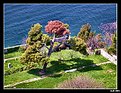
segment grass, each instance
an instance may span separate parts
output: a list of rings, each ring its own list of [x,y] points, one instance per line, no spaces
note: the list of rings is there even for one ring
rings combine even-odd
[[[11,63],[12,67],[13,69],[13,67],[20,68],[22,66],[23,66],[20,62],[18,58],[15,60],[16,59],[8,60],[4,63],[4,69],[6,70],[10,69],[8,67],[8,63]]]
[[[98,67],[86,68],[82,70],[70,73],[57,74],[57,75],[48,77],[42,80],[40,80],[28,83],[19,84],[13,87],[20,88],[57,88],[58,85],[65,80],[69,80],[74,78],[75,77],[80,76],[82,75],[87,76],[92,78],[98,82],[102,83],[103,87],[106,88],[116,88],[116,67],[115,65],[111,63],[112,64],[106,64],[101,66],[102,70],[98,70],[97,71]],[[108,70],[112,70],[113,71],[109,73]],[[92,69],[94,70],[89,70]]]
[[[105,58],[101,55],[90,55],[88,56],[84,59],[88,59],[93,60],[93,63],[100,63],[108,61],[109,60]]]
[[[16,51],[15,52],[11,52],[11,53],[4,54],[4,58],[7,59],[8,58],[17,57],[22,55],[22,52]]]
[[[93,55],[85,56],[79,53],[72,50],[63,50],[59,52],[53,52],[50,58],[50,62],[47,67],[47,74],[54,74],[56,75],[52,77],[48,77],[42,80],[34,81],[36,82],[26,83],[20,84],[14,87],[21,88],[56,88],[59,83],[63,81],[83,74],[90,77],[94,78],[97,82],[103,82],[104,86],[104,87],[109,88],[115,88],[116,86],[116,81],[115,83],[116,77],[116,66],[114,64],[110,64],[104,65],[97,67],[91,67],[83,69],[82,70],[71,73],[57,74],[59,72],[64,72],[62,71],[66,70],[79,67],[88,65],[98,63],[109,61],[107,59],[100,55]],[[38,73],[41,67],[34,69],[20,72],[5,76],[4,77],[4,85],[11,84],[25,80],[37,77],[41,77],[40,76]],[[5,63],[5,69],[7,69],[7,65],[6,64],[9,62],[16,66],[21,66],[19,60],[16,61],[12,60],[13,61],[8,60],[7,63]],[[62,61],[58,60],[58,59],[62,58]],[[112,71],[111,73],[109,72]]]
[[[36,76],[38,75],[28,73],[28,70],[24,71],[16,73],[10,75],[4,76],[4,85],[12,84],[18,82],[22,81],[33,78],[39,77],[41,76]],[[35,73],[36,73],[36,72],[35,71]]]

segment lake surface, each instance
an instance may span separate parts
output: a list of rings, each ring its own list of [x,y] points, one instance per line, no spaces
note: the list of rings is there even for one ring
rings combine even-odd
[[[100,33],[100,29],[98,28],[101,23],[106,23],[115,22],[116,20],[116,4],[4,4],[4,44],[4,48],[7,47],[18,45],[22,44],[22,39],[28,36],[28,31],[29,31],[31,26],[36,23],[40,23],[43,27],[43,33],[45,33],[44,28],[48,21],[53,20],[59,20],[70,25],[71,36],[77,35],[77,34],[80,30],[81,26],[86,23],[87,23],[91,24],[92,28],[92,31],[95,31],[96,33]]]

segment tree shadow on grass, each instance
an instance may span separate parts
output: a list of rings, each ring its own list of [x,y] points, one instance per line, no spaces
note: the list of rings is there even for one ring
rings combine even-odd
[[[40,68],[34,68],[36,69],[32,69],[28,71],[29,74],[33,74],[37,76],[42,76],[39,74]]]
[[[49,77],[55,77],[53,78],[58,77],[62,76],[60,75],[62,74],[56,74],[56,73],[67,70],[78,68],[85,66],[88,66],[82,69],[77,69],[78,71],[83,72],[94,70],[101,70],[103,69],[99,66],[97,66],[93,67],[88,65],[95,65],[93,62],[93,60],[87,60],[79,58],[72,58],[74,59],[66,60],[62,60],[61,62],[59,61],[52,61],[49,63],[53,66],[47,67],[46,75],[50,74],[54,74],[55,75]],[[33,74],[38,76],[42,76],[39,74],[40,69],[38,68],[30,70],[29,69],[28,73]],[[71,63],[71,65],[67,65],[70,63]]]
[[[78,69],[78,71],[83,72],[89,71],[92,70],[101,70],[103,69],[99,66],[92,67],[88,65],[97,65],[93,63],[93,60],[87,60],[79,58],[72,58],[74,59],[66,60],[61,61],[61,63],[58,61],[51,61],[52,66],[48,67],[47,69],[47,73],[51,73],[51,74],[59,72],[63,70],[66,71],[64,70],[68,70],[82,67],[83,66],[88,66],[82,69]],[[71,65],[67,65],[67,63],[73,63]]]

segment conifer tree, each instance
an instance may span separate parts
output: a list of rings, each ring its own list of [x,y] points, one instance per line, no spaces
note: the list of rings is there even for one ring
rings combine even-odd
[[[28,33],[28,37],[26,41],[27,46],[28,46],[24,53],[22,55],[20,59],[21,63],[24,64],[28,65],[28,66],[32,65],[31,66],[36,63],[40,64],[38,65],[43,65],[45,63],[49,61],[49,59],[46,55],[46,51],[42,49],[44,41],[45,42],[46,41],[44,37],[43,38],[44,34],[43,36],[41,29],[42,29],[42,24],[41,26],[38,22],[37,24],[34,24],[34,27],[33,25]]]

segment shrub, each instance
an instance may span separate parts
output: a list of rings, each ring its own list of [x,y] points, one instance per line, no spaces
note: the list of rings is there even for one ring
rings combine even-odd
[[[14,67],[7,70],[5,70],[4,75],[10,75],[14,73],[21,72],[23,71],[32,69],[38,67],[38,64],[36,63],[30,62],[32,63],[29,63],[26,67],[25,65],[21,67],[18,68]]]
[[[71,47],[73,50],[78,51],[83,54],[86,55],[87,55],[86,47],[86,43],[84,42],[85,41],[80,38],[75,37],[71,38],[69,41],[68,39],[68,43],[72,46]]]
[[[57,87],[60,88],[102,88],[103,87],[101,83],[96,82],[94,79],[84,76],[79,76],[71,80],[66,80],[58,85]]]
[[[102,40],[102,38],[101,34],[98,34],[90,38],[88,38],[88,40],[86,42],[86,46],[92,50],[90,51],[95,51],[93,50],[100,48],[104,48],[105,44]]]
[[[116,48],[112,47],[109,47],[107,51],[109,54],[115,54],[116,56]]]
[[[20,52],[24,53],[27,48],[27,46],[20,46],[19,48],[19,52]]]
[[[116,43],[117,39],[116,34],[115,32],[114,35],[113,33],[111,39],[112,37],[112,45],[111,43],[110,47],[107,48],[107,52],[110,54],[115,54],[116,56],[116,47],[117,41]]]
[[[51,36],[50,38],[49,35],[45,34],[43,34],[42,37],[42,42],[45,43],[47,44],[45,45],[50,45]]]
[[[91,25],[88,23],[83,25],[82,26],[79,33],[78,32],[77,37],[82,39],[86,42],[88,38],[93,36],[94,34],[95,33],[91,32]]]

